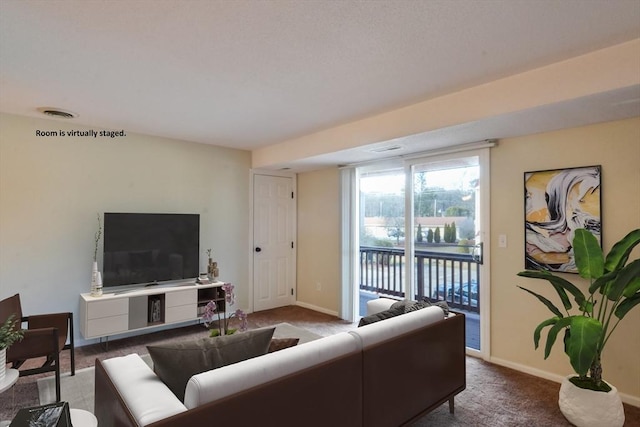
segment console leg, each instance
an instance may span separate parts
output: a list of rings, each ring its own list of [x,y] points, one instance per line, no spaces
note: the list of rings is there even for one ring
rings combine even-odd
[[[100,337],[99,339],[100,344],[102,344],[104,350],[107,351],[108,351],[108,336],[104,337],[105,341],[103,343],[103,337]]]
[[[452,414],[454,414],[454,397],[451,397],[449,400],[449,412]]]

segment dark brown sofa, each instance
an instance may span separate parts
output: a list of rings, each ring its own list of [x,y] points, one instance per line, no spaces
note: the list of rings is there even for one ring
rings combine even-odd
[[[173,415],[163,416],[151,422],[141,421],[141,412],[123,394],[121,380],[114,380],[100,360],[96,360],[95,411],[100,427],[127,426],[173,427],[218,425],[259,426],[383,426],[394,427],[407,424],[448,400],[453,413],[453,397],[465,388],[465,318],[461,313],[445,319],[434,311],[440,309],[432,307],[375,323],[350,332],[332,336],[194,376],[190,382],[202,375],[205,394],[207,385],[223,387],[235,378],[250,382],[263,371],[289,369],[290,373],[253,385],[224,397],[198,403],[195,407],[180,409]],[[337,341],[350,347],[337,357],[327,354],[324,361],[301,369],[295,367],[299,358],[312,359],[321,353],[324,344],[334,348]]]

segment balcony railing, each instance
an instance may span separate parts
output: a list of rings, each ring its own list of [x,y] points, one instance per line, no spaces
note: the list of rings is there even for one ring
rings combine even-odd
[[[443,300],[452,308],[479,313],[480,266],[477,259],[470,253],[450,252],[443,252],[420,248],[415,249],[415,269],[416,285],[412,299],[421,300],[426,297],[432,301]],[[360,289],[383,295],[404,298],[404,272],[405,260],[404,249],[366,246],[360,246]],[[474,246],[449,246],[449,247],[471,252]],[[438,245],[440,249],[446,245]]]

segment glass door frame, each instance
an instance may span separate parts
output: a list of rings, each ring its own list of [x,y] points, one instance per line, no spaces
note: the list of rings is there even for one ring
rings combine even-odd
[[[478,238],[483,244],[483,264],[480,269],[480,282],[482,289],[480,293],[480,351],[467,347],[467,354],[489,360],[490,353],[490,250],[490,148],[478,148],[476,149],[453,150],[431,154],[427,153],[402,159],[399,166],[404,168],[405,178],[405,236],[413,236],[414,213],[413,209],[414,199],[413,170],[415,165],[466,157],[477,156],[480,168],[479,182],[480,194],[479,231]],[[356,303],[359,297],[358,255],[359,251],[358,233],[359,215],[359,168],[347,168],[343,171],[342,186],[342,213],[343,227],[342,240],[343,268],[342,272],[343,286],[341,316],[348,320],[355,321],[357,317]],[[405,296],[412,296],[415,280],[415,244],[412,238],[405,238],[405,279],[403,284]],[[389,162],[381,161],[380,168],[384,167]],[[349,227],[344,227],[345,221],[349,221]],[[367,168],[373,166],[368,163]]]

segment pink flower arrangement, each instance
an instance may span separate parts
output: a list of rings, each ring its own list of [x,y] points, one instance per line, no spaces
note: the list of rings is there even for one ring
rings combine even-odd
[[[246,331],[248,328],[247,314],[243,311],[239,309],[236,310],[228,316],[226,314],[226,307],[235,304],[234,286],[230,283],[226,283],[221,287],[225,292],[225,303],[222,315],[218,308],[216,302],[212,300],[205,307],[203,318],[205,326],[211,329],[210,336],[213,337],[220,335],[230,335],[236,332],[238,329],[229,328],[229,321],[234,317],[238,318],[240,323],[239,330],[242,332]],[[218,328],[211,328],[210,326],[216,319],[217,316]]]

